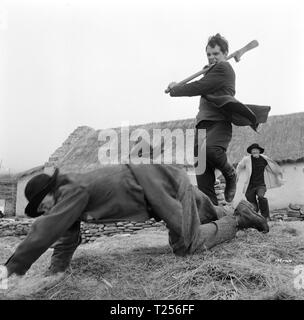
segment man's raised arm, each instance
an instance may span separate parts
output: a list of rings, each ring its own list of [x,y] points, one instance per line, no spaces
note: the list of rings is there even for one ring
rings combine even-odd
[[[227,75],[228,77],[230,71],[225,63],[220,63],[213,67],[211,71],[210,71],[203,77],[199,80],[182,85],[176,85],[170,89],[170,96],[197,96],[211,94],[223,87],[227,80]]]

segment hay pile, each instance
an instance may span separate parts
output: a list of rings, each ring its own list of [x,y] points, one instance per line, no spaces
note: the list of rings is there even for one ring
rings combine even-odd
[[[25,277],[21,278],[14,276],[9,279],[9,289],[4,292],[0,290],[0,299],[144,299],[300,299],[304,298],[304,289],[298,290],[294,288],[294,267],[304,262],[304,249],[303,245],[304,231],[304,226],[302,222],[271,222],[271,231],[267,234],[261,234],[252,229],[245,231],[240,231],[234,240],[216,247],[208,252],[200,252],[194,255],[183,258],[174,256],[168,244],[168,238],[166,229],[142,231],[135,235],[118,235],[111,237],[103,237],[91,244],[86,244],[79,247],[74,257],[70,270],[64,274],[46,277],[43,276],[49,262],[51,250],[47,251],[32,267]],[[5,242],[0,243],[0,264],[4,261],[17,243],[15,239],[7,237]]]

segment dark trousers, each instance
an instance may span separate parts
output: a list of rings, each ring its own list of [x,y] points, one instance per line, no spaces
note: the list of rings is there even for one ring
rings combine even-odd
[[[259,209],[263,217],[268,218],[269,218],[269,207],[267,198],[265,196],[266,191],[266,187],[264,186],[260,186],[254,187],[249,185],[245,194],[247,200],[252,203],[255,207],[258,213]]]
[[[196,170],[196,174],[197,186],[203,193],[207,195],[214,205],[218,205],[218,202],[214,187],[215,179],[215,169],[219,169],[225,178],[225,179],[229,179],[234,172],[235,171],[233,167],[227,160],[226,150],[230,142],[232,134],[232,128],[230,123],[224,122],[206,121],[202,121],[197,124],[196,129],[194,145],[194,157],[198,158],[201,151],[202,141],[199,141],[198,134],[199,129],[206,129],[206,167],[204,173],[197,172],[201,170]],[[198,164],[194,163],[195,169],[197,169]]]
[[[218,205],[218,202],[214,187],[215,181],[215,169],[220,170],[224,176],[230,175],[235,169],[228,163],[227,159],[226,150],[221,147],[214,146],[212,147],[206,147],[206,168],[203,174],[196,175],[197,185],[200,190],[207,195],[214,205]]]

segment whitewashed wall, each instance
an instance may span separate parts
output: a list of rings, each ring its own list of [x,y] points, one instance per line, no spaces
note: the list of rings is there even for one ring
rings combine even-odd
[[[16,209],[16,216],[24,216],[24,210],[28,202],[26,198],[25,199],[24,191],[26,184],[34,175],[30,175],[18,180],[17,186],[17,190]]]
[[[266,197],[268,198],[270,209],[276,209],[288,207],[289,203],[294,203],[304,205],[304,163],[286,164],[282,165],[283,175],[285,181],[286,181],[284,185],[278,188],[272,189],[267,190]],[[234,200],[234,204],[239,202],[240,199],[245,198],[244,194],[242,194],[242,190],[244,185],[245,177],[244,172],[240,177],[237,188],[237,192]]]
[[[278,188],[272,189],[267,190],[266,197],[268,198],[270,209],[276,209],[285,208],[291,203],[297,204],[304,205],[304,162],[299,163],[287,164],[281,165],[283,172],[285,183],[284,185]],[[236,195],[233,201],[234,207],[241,199],[245,199],[245,196],[242,192],[245,180],[245,173],[243,172],[240,177],[237,187]],[[196,186],[196,181],[195,176],[193,171],[189,171],[188,175],[192,183]]]

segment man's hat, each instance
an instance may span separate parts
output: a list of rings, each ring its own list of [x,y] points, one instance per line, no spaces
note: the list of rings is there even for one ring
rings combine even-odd
[[[257,143],[255,143],[251,145],[247,148],[247,152],[250,153],[251,153],[252,149],[259,149],[261,154],[262,153],[264,152],[264,148],[260,147]]]
[[[52,176],[45,174],[41,174],[37,175],[28,181],[24,191],[26,197],[29,202],[25,209],[25,214],[30,217],[37,217],[43,214],[45,212],[38,212],[37,210],[40,204],[46,195],[52,190],[55,185],[57,177],[59,171],[57,167]]]

